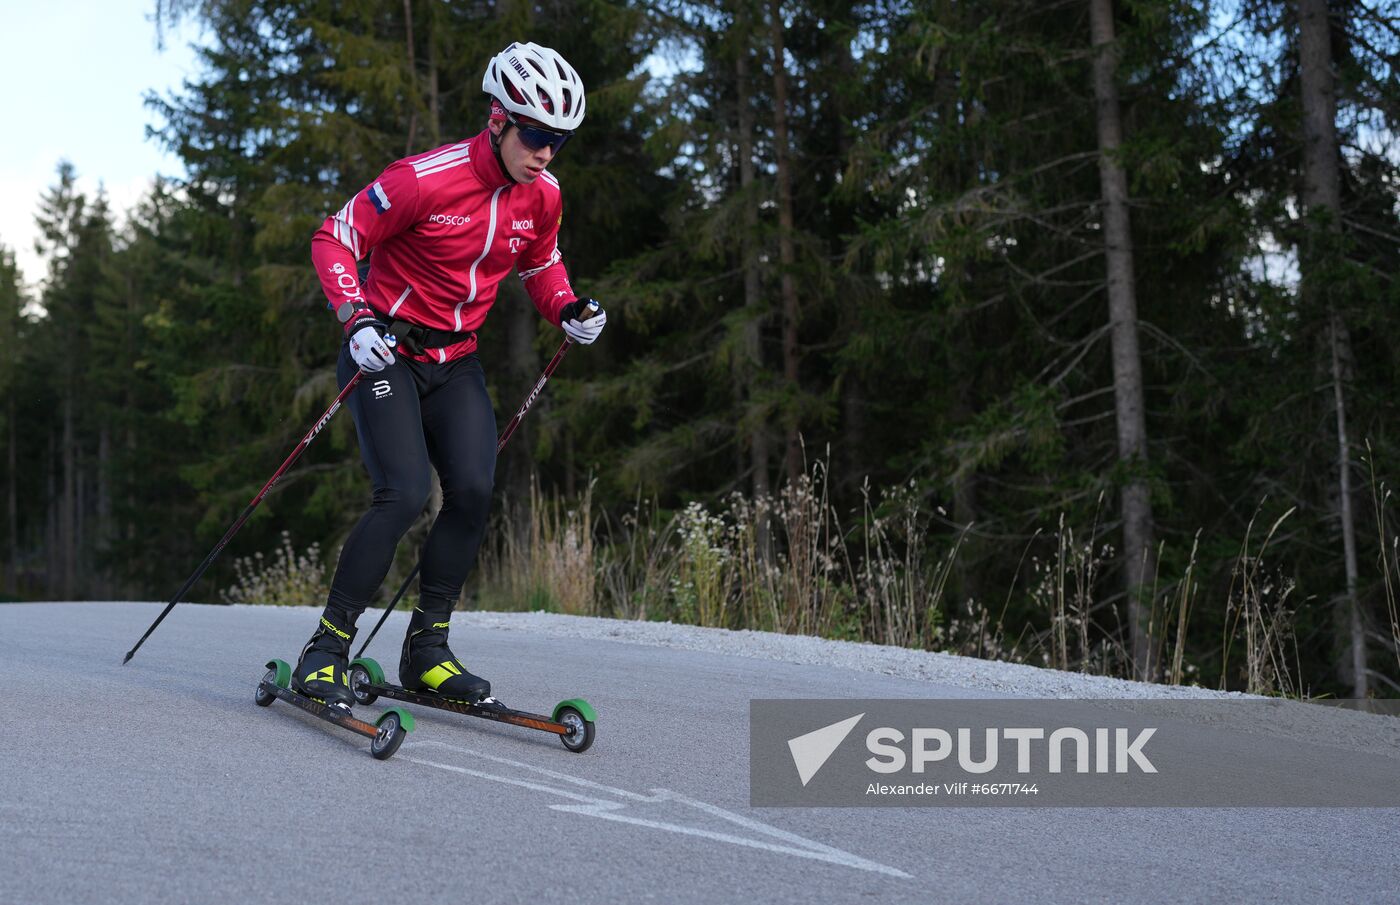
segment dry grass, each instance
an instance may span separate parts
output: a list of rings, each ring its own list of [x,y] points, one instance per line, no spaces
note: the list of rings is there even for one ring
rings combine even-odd
[[[1187,628],[1191,609],[1194,604],[1198,587],[1195,576],[1200,537],[1199,529],[1193,539],[1192,547],[1184,577],[1178,585],[1176,593],[1169,599],[1173,605],[1167,612],[1168,619],[1174,608],[1176,619],[1175,641],[1170,671],[1167,677],[1169,684],[1179,685],[1184,683],[1186,676],[1184,661]]]
[[[946,585],[964,533],[937,552],[917,490],[912,484],[881,493],[877,502],[868,488],[859,528],[848,537],[828,496],[824,461],[773,497],[752,498],[734,493],[713,510],[698,500],[669,515],[640,495],[618,521],[592,520],[590,496],[573,506],[534,491],[527,511],[506,510],[482,553],[482,602],[495,609],[540,609],[644,619],[669,619],[707,626],[757,628],[772,631],[877,640],[884,643],[933,648],[941,644]]]
[[[1296,647],[1293,668],[1289,667],[1288,646],[1293,641],[1292,622],[1289,599],[1296,588],[1292,581],[1265,567],[1264,556],[1279,527],[1294,513],[1296,507],[1288,510],[1273,523],[1256,553],[1250,552],[1251,538],[1258,513],[1249,521],[1245,538],[1232,570],[1226,605],[1225,635],[1222,640],[1221,688],[1228,686],[1230,656],[1242,629],[1245,661],[1243,675],[1247,692],[1253,694],[1279,694],[1291,697],[1298,697]]]
[[[617,527],[607,523],[600,524],[600,533],[607,539],[602,548],[607,551],[596,559],[600,586],[599,614],[625,619],[645,620],[665,614],[667,596],[676,572],[676,560],[672,553],[677,527],[676,519],[664,518],[654,501],[643,500],[639,493],[631,510],[623,514]]]
[[[862,488],[863,514],[861,525],[861,565],[853,573],[858,596],[867,614],[870,639],[884,644],[929,649],[944,640],[945,590],[954,562],[970,526],[960,532],[940,559],[930,565],[929,525],[914,482],[881,492],[878,503],[874,502],[868,481]],[[975,613],[979,649],[983,645],[988,630],[986,612]]]
[[[731,494],[712,508],[697,499],[673,513],[640,496],[616,521],[594,513],[592,482],[575,500],[543,493],[535,482],[524,505],[504,508],[481,550],[477,605],[502,610],[537,610],[815,635],[1044,665],[1063,670],[1181,684],[1200,680],[1200,668],[1187,658],[1190,621],[1199,608],[1201,531],[1195,534],[1182,574],[1162,589],[1154,575],[1147,626],[1149,656],[1145,673],[1136,675],[1118,618],[1120,594],[1104,594],[1103,575],[1116,556],[1111,545],[1098,541],[1103,497],[1082,534],[1062,515],[1050,534],[1037,530],[1026,544],[996,616],[980,600],[949,598],[949,581],[972,524],[954,533],[935,531],[920,488],[913,482],[877,491],[866,482],[848,531],[830,501],[824,460],[773,498]],[[1292,509],[1274,521],[1255,550],[1256,510],[1232,566],[1221,628],[1219,687],[1293,697],[1305,694],[1294,630],[1296,586],[1265,558]],[[298,553],[285,531],[275,551],[234,560],[236,581],[220,593],[226,602],[321,605],[326,594],[326,569],[318,544]],[[1379,539],[1378,568],[1388,624],[1370,637],[1393,654],[1400,669],[1400,541],[1389,528],[1392,491],[1372,474],[1372,495]],[[1041,613],[1011,636],[1004,621],[1015,600],[1017,613]]]
[[[325,604],[327,590],[325,568],[318,544],[313,544],[300,554],[295,551],[288,532],[283,531],[279,544],[269,558],[258,552],[251,557],[236,558],[233,563],[236,577],[234,584],[221,592],[222,599],[229,603],[256,603],[294,606]]]
[[[1162,588],[1154,575],[1148,622],[1148,663],[1144,674],[1135,673],[1120,620],[1121,592],[1103,586],[1115,549],[1101,540],[1103,496],[1082,532],[1061,515],[1054,532],[1037,532],[1026,545],[998,615],[979,600],[949,598],[950,576],[972,525],[953,533],[935,531],[920,488],[912,483],[877,491],[867,484],[848,531],[828,497],[826,463],[818,461],[802,479],[786,486],[774,497],[753,498],[737,493],[709,505],[697,499],[672,512],[639,495],[621,517],[594,516],[591,487],[572,502],[532,489],[529,505],[500,518],[482,553],[481,606],[499,609],[529,609],[818,635],[1050,666],[1085,673],[1183,684],[1200,679],[1199,667],[1188,658],[1187,639],[1199,602],[1201,532],[1196,532],[1182,573]],[[1232,568],[1224,605],[1220,652],[1220,686],[1295,697],[1303,692],[1293,631],[1295,587],[1265,560],[1289,511],[1273,523],[1256,549],[1255,522],[1251,519]],[[1382,564],[1392,633],[1400,650],[1400,546],[1385,534],[1385,519],[1379,515],[1385,554]],[[1013,637],[1004,622],[1015,603],[1015,612],[1037,614]],[[1386,490],[1376,496],[1378,514],[1390,498]]]
[[[1393,492],[1384,481],[1379,481],[1375,473],[1374,456],[1368,440],[1366,459],[1370,473],[1373,507],[1377,525],[1378,541],[1378,557],[1386,608],[1386,616],[1389,639],[1382,632],[1376,640],[1389,647],[1396,660],[1397,671],[1400,671],[1400,600],[1396,600],[1400,593],[1400,538],[1391,535],[1388,528],[1389,506]],[[1372,671],[1371,675],[1388,683],[1399,692],[1400,687],[1378,672]]]
[[[733,581],[730,547],[726,544],[726,526],[723,519],[710,513],[699,502],[691,502],[676,516],[676,533],[678,540],[675,573],[671,580],[672,606],[684,622],[710,627],[727,627]]]
[[[556,495],[546,496],[540,492],[537,482],[532,482],[529,502],[522,512],[507,506],[492,536],[495,542],[483,544],[479,557],[482,580],[481,595],[493,609],[540,609],[578,615],[596,615],[598,572],[595,560],[592,509],[592,483],[573,504]]]

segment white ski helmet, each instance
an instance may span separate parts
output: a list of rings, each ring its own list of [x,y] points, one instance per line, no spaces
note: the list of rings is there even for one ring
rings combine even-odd
[[[551,129],[568,132],[575,130],[584,121],[585,101],[583,84],[576,71],[555,50],[532,43],[513,43],[489,61],[482,83],[483,91],[497,99],[508,111],[528,117]]]

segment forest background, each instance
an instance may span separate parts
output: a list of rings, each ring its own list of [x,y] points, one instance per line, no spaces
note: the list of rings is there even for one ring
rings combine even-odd
[[[680,620],[892,643],[1131,677],[1303,696],[1400,693],[1396,482],[1400,298],[1399,28],[1394,0],[1050,0],[522,2],[162,0],[154,27],[198,24],[202,74],[150,103],[153,138],[182,158],[188,177],[161,183],[121,222],[63,161],[40,208],[44,273],[32,293],[0,245],[0,460],[5,476],[0,582],[8,599],[161,599],[192,570],[334,396],[339,332],[309,265],[310,234],[392,160],[470,136],[484,127],[483,64],[511,40],[536,40],[573,60],[588,87],[588,120],[551,167],[565,188],[561,246],[576,289],[604,301],[610,326],[598,344],[572,352],[498,465],[495,525],[463,605]],[[369,492],[348,415],[337,416],[193,592],[195,600],[315,603]],[[482,359],[503,425],[561,339],[508,279],[482,335]],[[434,503],[401,548],[380,604],[411,571]]]

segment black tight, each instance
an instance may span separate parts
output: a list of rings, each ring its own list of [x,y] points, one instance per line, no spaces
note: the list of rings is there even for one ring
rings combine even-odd
[[[378,590],[391,565],[399,540],[422,511],[430,492],[430,465],[438,471],[444,500],[421,553],[420,608],[433,614],[450,612],[475,561],[485,531],[493,483],[496,452],[496,422],[479,360],[475,354],[443,364],[423,363],[397,356],[394,364],[377,373],[366,374],[346,401],[357,428],[363,460],[373,483],[372,505],[350,533],[341,552],[327,603],[327,614],[340,625],[351,625]],[[336,373],[343,388],[357,369],[344,345]]]

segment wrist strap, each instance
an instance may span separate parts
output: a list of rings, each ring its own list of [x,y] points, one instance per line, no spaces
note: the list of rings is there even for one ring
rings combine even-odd
[[[382,326],[373,310],[362,301],[346,301],[336,310],[337,318],[343,323],[345,335],[349,336],[363,325],[359,322],[369,319]]]

